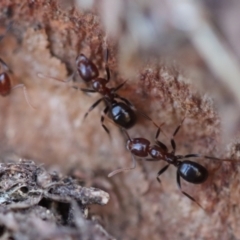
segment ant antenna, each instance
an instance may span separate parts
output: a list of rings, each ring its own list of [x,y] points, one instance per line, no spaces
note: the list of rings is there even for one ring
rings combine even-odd
[[[128,168],[123,168],[115,170],[108,174],[108,176],[109,178],[119,173],[124,171],[128,171],[132,170],[136,168],[136,161],[134,156],[132,153],[132,165],[133,163],[132,167]]]
[[[36,108],[31,105],[29,100],[26,86],[23,84],[19,84],[13,87],[12,88],[13,91],[14,89],[22,87],[23,88],[23,92],[25,97],[25,99],[28,104],[32,109],[36,110]]]
[[[131,141],[131,139],[127,131],[123,128],[120,129],[126,134],[126,135],[129,141]]]
[[[67,82],[71,81],[76,73],[75,71],[73,74],[72,74],[65,80],[58,78],[43,74],[44,73],[37,73],[37,76],[42,79],[44,79],[48,78],[54,80],[56,80],[62,82]]]
[[[105,67],[106,74],[107,78],[106,78],[109,83],[111,77],[110,72],[110,70],[108,64],[109,53],[107,41],[107,36],[105,35],[103,39],[103,52]]]

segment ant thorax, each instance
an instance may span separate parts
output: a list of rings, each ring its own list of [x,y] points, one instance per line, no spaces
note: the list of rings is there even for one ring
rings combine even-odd
[[[154,146],[150,146],[149,149],[149,155],[154,159],[162,159],[166,156],[165,155],[160,147],[156,145],[152,145]]]

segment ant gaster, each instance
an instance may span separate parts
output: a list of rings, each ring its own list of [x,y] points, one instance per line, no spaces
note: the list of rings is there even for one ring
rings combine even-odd
[[[11,81],[9,76],[7,72],[12,73],[12,72],[7,65],[1,58],[0,61],[0,95],[2,96],[6,96],[10,94],[11,92],[11,90],[21,87],[23,88],[23,91],[26,101],[31,108],[35,109],[29,102],[27,95],[26,88],[24,84],[18,84],[12,87],[11,85]]]
[[[127,145],[127,149],[131,152],[133,165],[129,168],[124,168],[118,169],[110,173],[107,177],[111,177],[116,174],[125,171],[134,169],[136,166],[136,162],[135,157],[145,158],[146,161],[158,161],[162,160],[167,162],[167,165],[160,170],[157,175],[157,179],[160,183],[160,175],[164,173],[172,163],[177,169],[176,178],[178,187],[182,193],[190,199],[198,204],[202,209],[202,206],[192,197],[181,189],[181,178],[190,183],[196,184],[200,184],[206,181],[208,177],[208,170],[204,167],[198,163],[185,159],[191,158],[202,157],[208,159],[218,160],[225,161],[231,161],[233,160],[221,159],[217,158],[208,156],[203,156],[199,154],[175,155],[176,148],[176,144],[174,138],[178,132],[182,124],[184,119],[183,119],[180,125],[176,129],[173,134],[171,140],[172,151],[170,152],[165,144],[158,140],[160,132],[160,127],[158,127],[155,138],[155,144],[151,145],[150,141],[144,138],[132,138],[128,135],[127,131],[124,130],[128,138]]]

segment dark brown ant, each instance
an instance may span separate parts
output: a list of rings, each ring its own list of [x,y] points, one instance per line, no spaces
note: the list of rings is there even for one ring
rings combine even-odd
[[[127,149],[131,152],[132,156],[132,161],[133,165],[129,168],[124,168],[118,169],[110,173],[107,177],[111,177],[116,174],[124,171],[133,170],[136,166],[136,162],[135,157],[145,158],[145,161],[158,161],[162,160],[167,162],[168,164],[165,166],[158,172],[157,177],[158,182],[160,182],[160,175],[164,173],[168,168],[170,164],[174,165],[177,169],[176,178],[178,187],[181,192],[190,199],[198,204],[202,209],[202,206],[192,197],[181,189],[181,178],[190,183],[196,184],[200,184],[206,181],[208,177],[208,170],[204,167],[198,163],[188,160],[183,160],[190,158],[202,157],[208,159],[227,161],[231,162],[233,160],[225,159],[221,159],[213,157],[207,156],[203,156],[199,154],[175,155],[176,148],[176,144],[174,138],[180,129],[184,119],[183,119],[179,126],[177,127],[172,136],[171,141],[172,151],[170,152],[165,144],[158,140],[160,133],[161,129],[162,128],[158,127],[155,137],[155,144],[151,145],[150,141],[144,138],[130,138],[126,130],[123,130],[126,134],[128,138],[127,145]],[[146,157],[150,156],[150,158],[146,158]]]
[[[82,92],[100,93],[103,97],[96,101],[89,109],[84,116],[84,120],[88,116],[89,112],[93,110],[101,101],[104,101],[106,105],[105,109],[103,111],[104,114],[101,117],[101,124],[107,133],[109,133],[109,131],[103,123],[104,121],[104,115],[109,114],[114,123],[115,123],[123,128],[128,129],[132,127],[136,122],[136,114],[133,106],[127,99],[120,96],[117,93],[118,90],[123,87],[126,81],[114,88],[107,87],[111,77],[110,72],[108,65],[108,49],[106,49],[104,58],[105,64],[106,78],[99,78],[99,73],[98,69],[94,63],[83,54],[79,55],[76,60],[77,69],[80,76],[86,83],[91,83],[92,89],[87,89],[81,88]],[[141,114],[148,119],[149,119],[145,114]],[[116,100],[121,100],[120,102]]]
[[[88,110],[84,116],[84,120],[92,110],[99,104],[104,101],[106,106],[103,111],[101,117],[101,124],[105,131],[109,134],[109,130],[104,124],[104,116],[108,114],[113,121],[115,123],[123,128],[128,129],[132,127],[136,122],[136,115],[134,106],[125,98],[122,97],[117,94],[118,90],[123,87],[126,81],[122,83],[116,87],[112,88],[106,87],[110,80],[110,71],[108,65],[108,50],[106,49],[104,58],[105,64],[106,78],[99,78],[99,71],[96,65],[82,53],[76,59],[77,70],[80,76],[85,83],[90,83],[92,88],[79,88],[81,91],[89,93],[99,93],[103,96],[95,102]],[[64,82],[69,81],[72,76],[72,74],[68,80],[63,80],[51,77],[38,73],[39,78],[49,78]],[[140,114],[149,119],[149,117],[142,113]]]
[[[0,95],[3,96],[8,96],[11,92],[13,90],[17,88],[18,88],[22,87],[23,91],[26,101],[31,108],[35,109],[30,103],[27,96],[26,88],[24,84],[18,84],[12,87],[11,85],[11,81],[9,76],[7,72],[12,73],[12,72],[4,61],[0,58]]]

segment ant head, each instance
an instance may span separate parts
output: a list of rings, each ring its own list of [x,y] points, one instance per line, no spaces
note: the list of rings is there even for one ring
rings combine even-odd
[[[76,59],[76,63],[78,72],[80,76],[85,82],[89,82],[94,79],[98,77],[99,74],[98,69],[94,63],[90,60],[83,54],[80,54]]]
[[[92,87],[95,91],[100,93],[104,92],[107,82],[108,82],[107,79],[101,78],[97,78],[93,80],[92,83]]]

